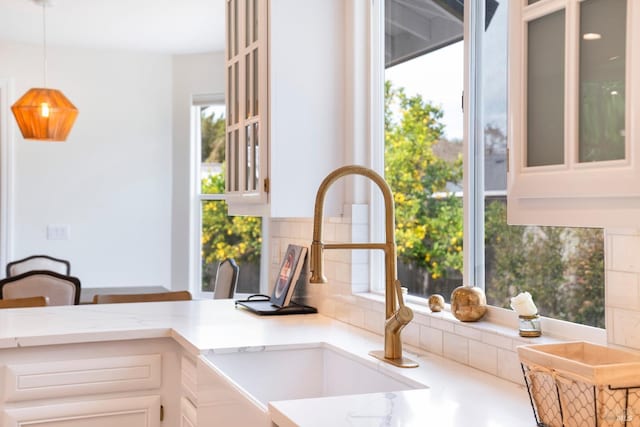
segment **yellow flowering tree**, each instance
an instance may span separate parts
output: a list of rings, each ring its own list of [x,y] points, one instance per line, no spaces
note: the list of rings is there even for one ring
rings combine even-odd
[[[396,209],[396,240],[400,261],[428,270],[431,279],[438,279],[453,271],[460,271],[462,267],[462,199],[446,189],[447,185],[458,184],[462,177],[462,158],[451,163],[435,155],[433,147],[443,137],[442,110],[423,100],[420,95],[408,96],[402,88],[393,88],[390,82],[386,82],[385,89],[385,177],[394,193]]]

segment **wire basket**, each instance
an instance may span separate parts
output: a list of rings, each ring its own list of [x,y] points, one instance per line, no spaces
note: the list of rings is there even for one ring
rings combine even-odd
[[[582,342],[556,344],[521,346],[518,350],[524,377],[537,425],[543,427],[640,427],[640,356],[630,353]]]

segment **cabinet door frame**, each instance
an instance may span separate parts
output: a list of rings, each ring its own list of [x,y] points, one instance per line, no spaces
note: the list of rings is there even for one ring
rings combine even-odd
[[[260,215],[261,211],[254,205],[267,205],[269,189],[268,90],[268,0],[226,0],[226,32],[228,40],[226,48],[226,99],[227,109],[226,154],[227,166],[225,195],[231,213]],[[248,22],[253,17],[253,22],[257,24],[257,29]],[[255,145],[256,137],[258,141],[258,150]]]
[[[636,51],[640,43],[640,4],[632,0],[627,0],[626,72],[625,138],[625,159],[620,160],[584,163],[578,163],[578,124],[579,90],[577,77],[579,64],[579,8],[583,0],[554,0],[540,1],[526,7],[523,0],[510,2],[509,36],[509,121],[508,222],[512,224],[525,224],[575,226],[636,226],[640,224],[640,152],[638,125],[640,121],[640,85],[633,81],[632,76],[640,71],[640,56]],[[530,167],[526,167],[527,43],[526,25],[530,21],[561,9],[565,10],[564,118],[564,164]]]

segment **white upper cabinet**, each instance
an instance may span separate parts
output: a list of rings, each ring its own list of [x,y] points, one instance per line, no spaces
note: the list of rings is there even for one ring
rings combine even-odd
[[[316,189],[330,171],[343,164],[345,126],[350,125],[345,118],[345,103],[350,102],[345,83],[344,0],[227,0],[226,87],[227,110],[226,157],[227,162],[226,191],[230,214],[262,215],[276,217],[312,217]]]
[[[258,0],[227,0],[226,9],[226,101],[227,110],[226,143],[226,191],[230,204],[260,205],[266,203],[268,191],[266,134],[267,112],[265,106],[267,98],[266,70],[267,64],[267,19],[266,2]]]
[[[508,222],[514,224],[615,227],[640,225],[640,144],[638,127],[640,123],[640,3],[635,0],[519,0],[510,2],[509,45],[509,135]]]

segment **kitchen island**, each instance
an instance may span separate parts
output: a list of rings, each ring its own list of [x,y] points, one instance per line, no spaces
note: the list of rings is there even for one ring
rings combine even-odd
[[[209,350],[238,350],[275,346],[290,346],[326,343],[358,357],[370,359],[368,351],[382,349],[382,337],[318,314],[260,317],[235,307],[230,300],[195,300],[176,302],[48,307],[28,309],[9,309],[0,311],[0,360],[6,371],[2,406],[4,427],[34,420],[39,412],[46,413],[53,425],[59,425],[69,411],[92,414],[91,409],[111,404],[117,411],[100,409],[101,414],[122,413],[122,425],[161,426],[208,425],[192,416],[206,400],[203,396],[209,392],[198,383],[201,366],[196,363]],[[421,365],[416,369],[400,369],[377,361],[378,369],[402,375],[429,388],[386,394],[376,394],[273,402],[269,405],[271,419],[282,427],[300,425],[478,426],[534,426],[535,422],[526,390],[521,386],[431,354],[406,348],[405,353]],[[130,409],[132,398],[140,409]]]

